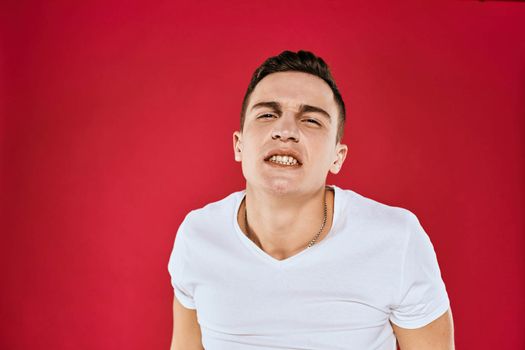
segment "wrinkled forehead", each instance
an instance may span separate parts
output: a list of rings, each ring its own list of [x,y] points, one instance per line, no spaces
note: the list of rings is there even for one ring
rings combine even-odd
[[[301,105],[309,105],[321,108],[327,111],[333,118],[337,118],[337,107],[332,90],[324,80],[314,75],[301,72],[280,72],[270,74],[262,79],[256,86],[250,97],[249,103],[247,109],[248,113],[253,105],[262,102],[274,101],[279,103],[285,107],[297,108]]]

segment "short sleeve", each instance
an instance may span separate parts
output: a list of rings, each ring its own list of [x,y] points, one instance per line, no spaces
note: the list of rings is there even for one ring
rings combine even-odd
[[[410,211],[407,226],[408,234],[405,252],[402,261],[400,286],[397,304],[392,307],[390,320],[399,327],[411,329],[422,327],[433,321],[446,312],[450,306],[448,295],[441,274],[434,248],[429,237],[424,230],[416,216]]]
[[[185,274],[188,262],[188,254],[186,240],[186,233],[184,230],[186,218],[180,226],[177,232],[175,239],[174,246],[171,253],[168,264],[168,270],[171,277],[171,283],[174,289],[174,293],[181,304],[187,308],[192,309],[196,309],[193,297],[193,293],[190,287],[185,284]]]

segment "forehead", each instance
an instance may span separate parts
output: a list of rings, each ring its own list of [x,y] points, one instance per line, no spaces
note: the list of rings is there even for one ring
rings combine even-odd
[[[256,86],[251,95],[248,110],[256,103],[264,101],[276,101],[286,106],[295,107],[304,104],[319,107],[325,110],[335,119],[337,115],[337,106],[335,102],[332,90],[326,82],[320,78],[311,74],[300,72],[280,72],[270,74],[262,79]]]

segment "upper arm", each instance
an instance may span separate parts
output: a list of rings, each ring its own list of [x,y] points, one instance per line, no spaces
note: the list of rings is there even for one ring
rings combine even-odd
[[[189,262],[188,250],[186,242],[187,238],[186,233],[184,229],[189,213],[180,226],[176,235],[173,249],[169,259],[168,266],[174,293],[173,304],[173,333],[170,350],[204,350],[201,339],[201,331],[193,298],[193,289],[192,285],[187,283],[186,275]]]
[[[173,335],[170,350],[204,350],[201,339],[201,330],[197,320],[196,310],[185,308],[174,296],[173,307]]]
[[[392,327],[399,344],[401,350],[454,350],[454,330],[451,310],[449,310],[432,322],[421,328],[411,329],[402,328],[392,323]]]

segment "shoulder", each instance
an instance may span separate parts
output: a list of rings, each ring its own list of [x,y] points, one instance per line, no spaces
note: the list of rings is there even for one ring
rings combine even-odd
[[[195,209],[189,212],[187,216],[188,220],[200,220],[212,218],[216,218],[218,216],[222,216],[226,214],[233,214],[233,211],[243,197],[245,191],[238,191],[232,193],[221,199],[216,201],[211,202],[200,208]]]
[[[210,232],[225,226],[231,225],[235,216],[235,211],[244,195],[244,191],[238,191],[232,193],[225,197],[217,201],[211,202],[200,208],[195,209],[189,212],[185,217],[181,225],[182,232],[183,230],[185,234],[195,235],[199,232]]]
[[[384,225],[405,227],[410,222],[417,219],[414,213],[408,209],[401,207],[384,203],[374,199],[370,198],[350,189],[345,189],[337,188],[337,193],[340,197],[339,205],[341,206],[342,215],[352,215],[352,217],[357,218],[368,223],[374,223],[378,225]]]

